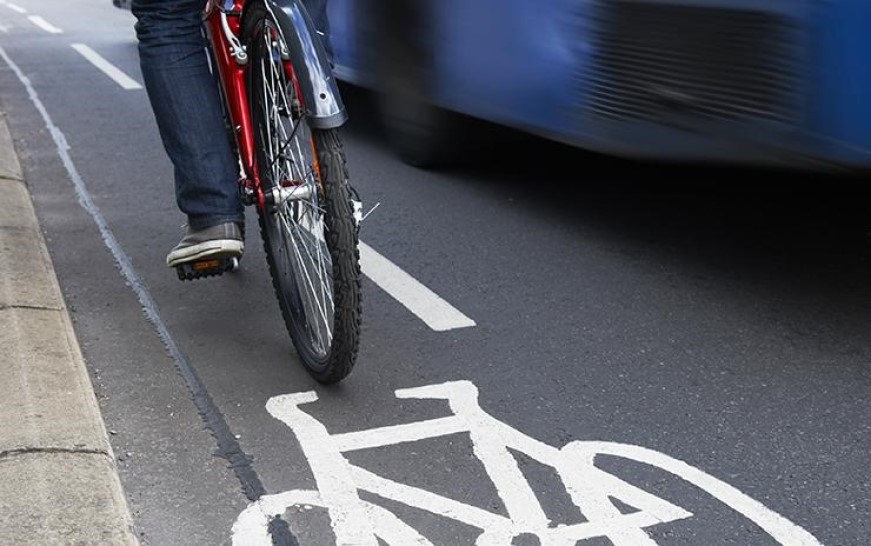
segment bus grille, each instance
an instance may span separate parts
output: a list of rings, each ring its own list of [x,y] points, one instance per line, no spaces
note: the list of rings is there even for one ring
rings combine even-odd
[[[797,89],[799,72],[795,25],[784,16],[758,11],[664,4],[645,1],[603,0],[598,9],[594,78],[592,84],[592,109],[597,116],[611,119],[664,121],[682,113],[710,118],[736,120],[751,118],[794,123],[797,111]]]

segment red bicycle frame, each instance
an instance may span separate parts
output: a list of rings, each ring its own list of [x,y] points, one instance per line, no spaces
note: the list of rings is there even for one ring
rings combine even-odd
[[[246,178],[240,181],[244,188],[255,192],[257,203],[263,207],[264,200],[257,171],[253,134],[248,99],[245,84],[245,75],[246,65],[237,50],[240,46],[237,38],[235,43],[231,42],[229,35],[237,37],[240,30],[242,11],[246,0],[233,0],[231,9],[221,8],[216,0],[209,0],[205,9],[204,18],[213,63],[216,67],[226,106],[228,119],[235,139],[236,147]]]
[[[239,39],[245,10],[250,8],[249,3],[258,0],[208,0],[204,13],[205,27],[225,104],[229,123],[231,127],[236,151],[244,173],[240,182],[246,203],[256,202],[260,207],[265,206],[266,198],[258,172],[254,133],[246,84],[248,65],[247,53]],[[293,88],[295,98],[301,111],[307,112],[308,123],[319,128],[331,128],[343,124],[346,116],[333,79],[326,69],[323,55],[318,57],[318,48],[301,45],[307,40],[316,40],[314,27],[297,0],[285,0],[281,7],[274,6],[277,15],[287,25],[282,30],[278,19],[274,30],[274,37],[282,40],[282,63],[285,74]],[[292,58],[305,65],[299,68],[306,70],[306,87],[302,89]],[[300,185],[302,181],[282,180],[277,182],[282,186]],[[315,172],[320,175],[315,155]],[[287,36],[291,32],[298,32],[297,36]],[[266,8],[271,11],[271,1]],[[309,113],[307,106],[314,109]]]

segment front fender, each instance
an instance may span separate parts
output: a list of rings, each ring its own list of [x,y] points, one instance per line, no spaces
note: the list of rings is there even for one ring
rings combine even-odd
[[[348,117],[335,78],[332,73],[326,52],[309,14],[299,0],[257,0],[247,3],[242,18],[242,35],[247,39],[254,32],[256,23],[264,16],[268,16],[278,24],[288,51],[289,59],[294,68],[300,88],[306,115],[312,128],[329,129],[338,127],[344,124]]]

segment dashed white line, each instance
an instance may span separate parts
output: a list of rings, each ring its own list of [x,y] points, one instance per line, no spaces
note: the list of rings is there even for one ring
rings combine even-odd
[[[11,3],[3,3],[10,9],[19,13],[23,14],[27,13],[27,10],[21,7]]]
[[[116,67],[85,44],[77,43],[70,46],[125,90],[131,90],[140,89],[143,87],[138,82]]]
[[[63,30],[53,25],[48,22],[43,18],[39,16],[32,15],[27,17],[31,22],[45,31],[49,33],[56,34],[62,33]],[[8,5],[12,8],[12,3]]]
[[[361,269],[363,273],[435,331],[444,331],[475,326],[476,323],[393,263],[366,244],[361,241],[359,244]]]

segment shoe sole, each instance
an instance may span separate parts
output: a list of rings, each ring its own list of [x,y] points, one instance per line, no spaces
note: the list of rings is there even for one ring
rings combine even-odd
[[[241,257],[244,251],[244,246],[243,242],[238,240],[227,239],[225,240],[212,240],[201,243],[172,252],[167,257],[167,266],[172,267],[206,258],[223,257]]]

